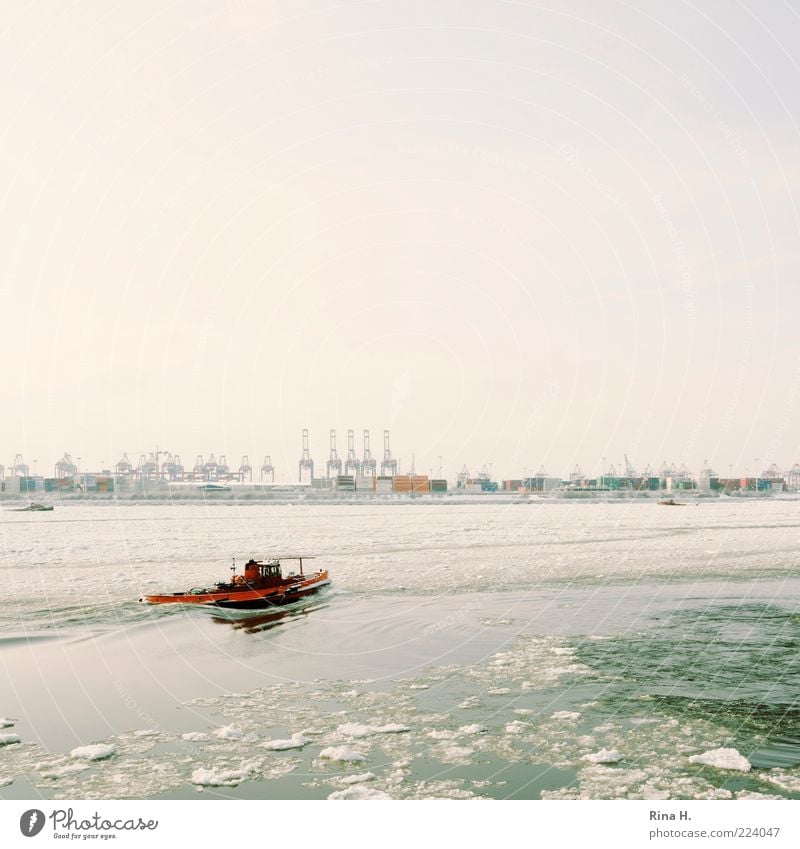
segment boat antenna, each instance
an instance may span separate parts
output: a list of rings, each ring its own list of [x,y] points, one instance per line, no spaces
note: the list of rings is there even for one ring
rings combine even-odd
[[[235,563],[235,556],[233,556],[233,559],[232,572],[235,577],[236,564]]]

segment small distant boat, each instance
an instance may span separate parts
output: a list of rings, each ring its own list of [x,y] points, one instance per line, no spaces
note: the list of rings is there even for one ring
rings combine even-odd
[[[680,502],[676,502],[672,497],[667,499],[663,499],[659,501],[659,505],[666,506],[686,506],[685,503]]]
[[[23,508],[14,508],[14,511],[19,512],[42,512],[53,511],[54,507],[51,505],[46,505],[41,503],[33,502]]]
[[[188,604],[217,608],[256,609],[288,604],[314,592],[330,583],[328,571],[320,569],[308,576],[303,571],[303,561],[314,558],[297,555],[285,555],[261,561],[250,559],[245,566],[244,574],[236,575],[234,564],[231,581],[219,582],[211,587],[194,588],[187,591],[167,594],[144,595],[138,601],[149,604]],[[299,561],[299,573],[283,575],[281,561]]]

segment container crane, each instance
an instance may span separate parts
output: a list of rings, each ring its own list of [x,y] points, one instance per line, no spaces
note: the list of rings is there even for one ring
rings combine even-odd
[[[361,465],[361,475],[365,477],[375,476],[377,468],[376,460],[372,456],[370,448],[370,432],[366,428],[363,432],[363,441],[364,445],[363,452],[363,459]]]
[[[354,447],[354,431],[350,428],[347,432],[348,448],[347,456],[344,467],[344,471],[346,475],[351,475],[355,476],[359,475],[361,469],[361,465],[356,455]]]
[[[299,479],[301,483],[305,481],[310,483],[313,479],[314,469],[314,464],[309,452],[309,433],[308,429],[303,429],[302,434],[303,445],[301,458],[299,462]]]
[[[383,459],[381,463],[381,476],[390,476],[394,477],[397,473],[397,461],[392,457],[390,447],[390,434],[389,430],[384,430],[384,448]]]
[[[342,462],[338,455],[336,447],[336,433],[335,429],[330,429],[330,453],[329,458],[326,464],[326,472],[328,480],[334,478],[342,474]]]

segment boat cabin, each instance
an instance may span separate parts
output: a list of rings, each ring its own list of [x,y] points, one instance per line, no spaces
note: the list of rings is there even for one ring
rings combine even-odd
[[[275,560],[263,563],[251,559],[246,563],[243,577],[245,582],[251,584],[262,584],[279,583],[282,579],[282,574],[280,562]]]
[[[252,586],[276,586],[298,577],[293,572],[287,576],[282,575],[281,558],[272,558],[265,562],[257,561],[251,558],[245,565],[243,575],[234,576],[233,580],[234,584],[246,584]],[[306,558],[297,557],[285,558],[286,559],[298,560],[300,565],[299,578],[303,577],[302,561]]]

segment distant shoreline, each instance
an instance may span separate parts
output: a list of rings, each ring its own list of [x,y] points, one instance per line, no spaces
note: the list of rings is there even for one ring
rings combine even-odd
[[[710,501],[800,501],[800,493],[738,493],[721,495],[713,492],[693,492],[677,493],[642,491],[638,492],[628,491],[605,492],[589,491],[563,491],[529,495],[505,492],[476,494],[439,493],[435,494],[375,493],[356,495],[352,493],[316,492],[302,493],[251,491],[190,492],[182,491],[178,493],[161,492],[135,493],[62,493],[54,497],[49,493],[30,493],[28,497],[13,493],[0,494],[0,502],[5,510],[17,505],[24,506],[33,501],[53,505],[89,502],[93,504],[258,504],[285,505],[355,505],[441,505],[456,506],[466,504],[502,505],[547,504],[570,502],[595,503],[625,503],[636,502],[656,504],[666,498],[676,499],[677,504],[664,507],[694,504]]]

